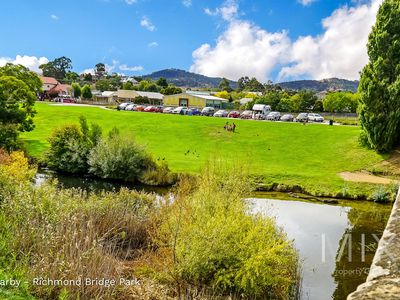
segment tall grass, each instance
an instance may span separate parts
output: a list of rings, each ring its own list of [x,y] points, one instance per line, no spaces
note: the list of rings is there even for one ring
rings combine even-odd
[[[4,158],[0,170],[0,263],[7,278],[16,278],[29,283],[23,287],[26,295],[31,294],[41,299],[173,299],[184,297],[188,299],[265,298],[287,299],[292,293],[297,281],[298,257],[293,245],[272,219],[249,214],[249,207],[243,199],[251,189],[251,183],[240,169],[221,171],[211,167],[207,168],[200,178],[189,177],[182,178],[173,200],[161,200],[153,194],[147,194],[123,189],[117,193],[87,194],[79,190],[60,190],[55,183],[48,183],[39,187],[32,186],[30,179],[35,171],[30,168],[22,154],[14,154]],[[106,286],[96,283],[92,285],[36,285],[32,283],[34,278],[70,281],[86,278],[116,280],[116,285]],[[128,280],[139,280],[139,284],[125,285],[118,282],[122,278]]]
[[[166,218],[162,223],[161,232],[164,236],[164,244],[160,244],[160,249],[167,248],[172,250],[173,267],[170,274],[177,286],[178,294],[190,298],[200,295],[205,295],[209,297],[222,296],[239,298],[241,294],[254,299],[264,299],[268,298],[285,299],[293,295],[298,279],[298,257],[291,241],[287,239],[285,233],[275,223],[273,219],[258,215],[249,214],[250,208],[244,197],[248,196],[252,188],[250,177],[240,168],[225,170],[209,165],[202,174],[194,190],[191,182],[183,180],[180,185],[177,197],[172,205],[167,207]]]

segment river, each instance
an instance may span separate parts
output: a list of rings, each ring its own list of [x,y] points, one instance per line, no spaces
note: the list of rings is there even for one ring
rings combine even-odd
[[[301,299],[317,300],[332,299],[339,300],[346,299],[347,295],[355,290],[357,286],[365,281],[380,237],[384,229],[391,210],[391,206],[372,203],[340,200],[337,205],[303,201],[288,198],[286,194],[272,193],[260,194],[253,198],[248,199],[251,203],[253,213],[265,214],[275,218],[277,224],[283,228],[289,239],[293,240],[302,261]],[[127,185],[119,183],[87,178],[64,176],[51,173],[39,173],[37,177],[37,184],[54,177],[63,188],[81,188],[91,192],[97,192],[102,190],[115,191],[123,187],[161,194],[169,193],[167,189],[144,186]]]

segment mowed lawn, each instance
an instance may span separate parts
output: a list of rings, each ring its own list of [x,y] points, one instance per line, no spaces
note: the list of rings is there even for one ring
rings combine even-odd
[[[54,128],[65,124],[78,123],[78,117],[83,115],[91,122],[100,124],[106,134],[114,125],[119,128],[121,133],[125,134],[144,144],[155,159],[165,159],[173,171],[194,173],[199,172],[206,162],[214,163],[220,160],[228,164],[240,164],[250,169],[251,174],[264,176],[266,182],[273,182],[292,185],[296,184],[315,189],[340,189],[345,183],[337,174],[341,172],[362,170],[370,167],[383,159],[380,155],[359,146],[358,141],[360,129],[354,126],[332,126],[317,124],[280,123],[245,120],[231,120],[208,117],[203,117],[157,114],[153,113],[116,111],[87,106],[65,106],[37,103],[36,108],[38,112],[35,118],[36,130],[22,135],[29,153],[39,159],[48,146],[47,140]],[[223,127],[227,121],[237,123],[237,133],[226,132]]]

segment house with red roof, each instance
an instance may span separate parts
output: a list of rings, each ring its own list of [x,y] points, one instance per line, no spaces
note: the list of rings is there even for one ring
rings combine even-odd
[[[45,94],[51,98],[60,96],[69,95],[69,94],[71,90],[71,86],[65,84],[61,84],[59,81],[52,77],[48,77],[42,76],[40,77],[43,83],[43,89]]]

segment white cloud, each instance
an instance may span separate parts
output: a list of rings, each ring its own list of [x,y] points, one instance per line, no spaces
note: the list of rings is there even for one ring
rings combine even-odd
[[[150,19],[145,16],[143,16],[141,20],[140,25],[150,31],[155,31],[156,29],[155,25],[153,25]]]
[[[80,74],[85,74],[89,73],[93,75],[95,74],[94,68],[89,68],[87,69],[86,69],[80,72]]]
[[[40,73],[42,72],[39,68],[40,65],[45,64],[49,62],[48,58],[44,57],[29,56],[25,55],[21,56],[22,55],[17,55],[15,59],[7,57],[0,57],[0,67],[5,65],[6,63],[19,64],[20,64],[26,67],[35,72]]]
[[[154,42],[149,43],[148,46],[148,47],[153,48],[157,47],[160,45],[158,43],[154,41]]]
[[[115,71],[115,70],[134,72],[136,72],[144,70],[145,69],[141,66],[129,66],[126,64],[119,64],[121,63],[117,60],[112,60],[112,64],[109,64],[105,63],[105,68],[107,73],[113,73],[115,72],[119,74],[124,75]],[[81,74],[89,73],[93,75],[96,73],[95,72],[94,68],[89,68],[80,72],[80,74]]]
[[[57,15],[53,14],[52,15],[51,13],[50,18],[56,21],[60,19],[59,18]]]
[[[297,1],[303,5],[303,6],[307,6],[316,1],[318,0],[299,0]]]
[[[125,0],[125,2],[129,5],[131,5],[137,2],[137,0]]]
[[[124,71],[128,71],[135,72],[144,70],[145,69],[141,66],[134,66],[130,67],[125,64],[123,64],[119,66],[119,70]]]
[[[314,37],[310,36],[301,37],[293,43],[290,53],[292,65],[283,68],[280,72],[280,78],[295,78],[307,75],[313,78],[319,79],[333,77],[338,77],[350,79],[359,79],[359,73],[368,61],[367,49],[366,46],[371,28],[374,23],[379,6],[382,0],[373,0],[368,4],[361,4],[355,7],[343,7],[338,9],[330,16],[322,21],[325,32],[319,36]]]
[[[192,5],[192,0],[182,0],[182,4],[186,7],[191,7]]]
[[[199,48],[193,52],[194,63],[189,70],[210,76],[223,76],[232,79],[237,79],[242,76],[247,75],[256,77],[260,80],[265,80],[267,76],[277,64],[285,59],[285,54],[290,45],[290,41],[285,31],[276,33],[270,33],[246,21],[235,21],[230,23],[228,29],[218,39],[216,46],[213,48],[208,44],[204,44]]]
[[[310,77],[316,79],[335,77],[351,79],[358,79],[360,70],[368,61],[366,46],[370,30],[375,21],[377,11],[382,0],[368,0],[368,4],[364,2],[357,2],[354,7],[342,7],[337,9],[327,18],[322,21],[324,31],[321,35],[300,37],[296,40],[290,40],[286,32],[269,32],[248,21],[238,19],[239,11],[236,1],[225,1],[223,6],[213,11],[206,9],[205,13],[212,15],[218,15],[228,22],[228,28],[217,39],[215,46],[204,44],[193,52],[194,61],[191,67],[191,71],[211,76],[222,76],[235,79],[245,75],[254,76],[260,80],[264,81],[271,78],[272,72],[279,72],[278,80]]]
[[[220,15],[225,21],[231,21],[235,19],[237,17],[238,13],[239,6],[237,0],[226,0],[221,7],[217,8],[214,10],[208,9],[210,8],[205,8],[204,11],[207,15],[214,16]]]

